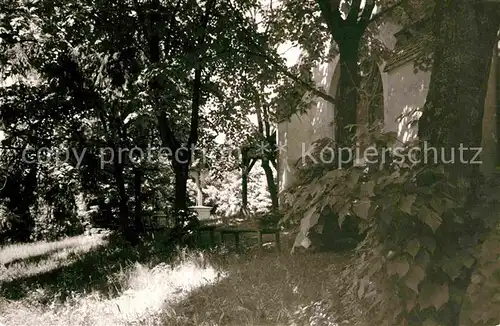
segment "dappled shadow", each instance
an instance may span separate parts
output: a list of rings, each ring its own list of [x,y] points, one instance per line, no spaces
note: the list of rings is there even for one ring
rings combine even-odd
[[[25,258],[24,257],[20,258],[16,258],[8,261],[9,262],[4,263],[4,268],[8,268],[14,265],[22,262],[25,263],[34,263],[42,261],[49,258],[52,255],[56,253],[61,251],[61,249],[53,249],[42,253],[38,253],[35,255],[30,256]]]
[[[338,305],[340,292],[332,286],[331,278],[338,274],[348,259],[347,255],[327,253],[298,253],[291,256],[287,254],[278,255],[274,253],[259,255],[251,250],[242,255],[216,254],[208,260],[225,275],[216,283],[207,285],[192,292],[183,300],[177,304],[169,307],[165,310],[164,325],[199,325],[202,320],[204,324],[231,325],[273,325],[306,324],[333,325],[353,318],[344,314]]]
[[[85,253],[71,253],[67,258],[52,269],[43,271],[34,275],[24,276],[7,281],[0,284],[0,296],[12,300],[18,300],[26,297],[29,293],[38,288],[43,288],[47,298],[50,299],[57,295],[62,301],[70,294],[94,291],[98,291],[107,295],[118,295],[118,290],[114,285],[112,277],[132,262],[148,262],[154,259],[160,262],[170,258],[175,251],[174,247],[169,245],[159,246],[155,249],[147,245],[143,245],[133,248],[117,238],[111,237],[107,245],[94,248]]]

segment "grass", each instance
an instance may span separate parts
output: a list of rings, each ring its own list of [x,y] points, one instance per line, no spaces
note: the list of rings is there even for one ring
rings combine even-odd
[[[129,325],[154,325],[162,322],[156,317],[160,315],[165,305],[177,302],[190,290],[204,284],[214,282],[220,275],[213,268],[201,266],[195,255],[180,262],[174,268],[166,264],[160,264],[152,267],[138,263],[129,267],[120,274],[115,275],[115,286],[119,287],[117,296],[105,296],[96,291],[88,293],[74,293],[61,302],[55,298],[48,302],[41,302],[40,298],[47,297],[43,288],[34,289],[30,296],[20,301],[7,301],[0,317],[0,324],[15,326],[20,325],[94,325],[98,326]]]
[[[18,244],[10,245],[0,249],[0,265],[6,265],[18,261],[26,260],[31,258],[43,256],[61,250],[78,248],[84,250],[87,248],[100,245],[104,242],[102,236],[95,236],[91,237],[82,235],[82,236],[71,237],[60,241],[48,242],[43,241],[27,244]]]
[[[300,254],[292,258],[288,254],[279,256],[270,253],[261,257],[252,255],[232,255],[221,261],[219,254],[211,258],[215,266],[226,271],[228,276],[215,284],[203,287],[189,295],[185,300],[167,310],[164,316],[164,325],[329,325],[333,326],[350,320],[338,313],[338,294],[329,283],[330,276],[337,273],[338,263],[344,261],[345,257],[323,254]]]
[[[17,279],[26,278],[46,273],[64,266],[68,266],[77,261],[79,255],[86,253],[107,243],[103,236],[80,236],[59,241],[51,242],[42,242],[30,244],[17,244],[5,247],[0,252],[0,282],[11,282]]]
[[[10,277],[0,276],[4,280],[0,287],[0,325],[78,326],[83,325],[306,325],[363,325],[361,312],[345,308],[336,279],[349,258],[345,255],[328,253],[299,253],[291,257],[285,248],[280,256],[271,249],[260,255],[256,248],[248,248],[242,253],[235,253],[223,247],[189,252],[164,246],[159,239],[147,243],[137,249],[126,247],[121,243],[100,238],[89,237],[68,239],[57,243],[40,243],[41,249],[34,245],[19,245],[14,248],[2,248],[11,263],[1,272]],[[19,265],[25,263],[26,269],[37,269],[33,266],[53,266],[54,270],[20,273]],[[60,254],[70,250],[78,254]],[[39,256],[36,262],[29,260]]]

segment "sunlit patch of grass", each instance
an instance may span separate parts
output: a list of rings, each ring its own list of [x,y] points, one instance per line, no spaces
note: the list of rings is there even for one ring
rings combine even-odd
[[[44,242],[25,244],[18,244],[5,247],[0,252],[0,261],[7,265],[0,264],[0,282],[6,282],[11,281],[19,278],[23,278],[42,274],[63,266],[68,266],[77,261],[79,256],[86,253],[95,248],[105,245],[107,242],[103,236],[98,235],[94,236],[78,236],[55,242]],[[34,256],[38,259],[33,260]]]
[[[212,284],[223,278],[224,274],[208,264],[204,257],[200,254],[187,254],[183,252],[174,264],[160,264],[153,266],[136,263],[109,277],[109,281],[118,291],[119,295],[112,297],[103,295],[97,292],[74,294],[61,303],[56,298],[48,303],[42,303],[36,298],[45,296],[43,289],[34,289],[29,297],[19,301],[9,301],[3,302],[4,309],[0,309],[1,313],[0,322],[10,326],[25,325],[57,326],[70,325],[101,325],[106,326],[121,325],[161,325],[161,312],[169,306],[179,302],[191,291],[204,285]]]
[[[29,259],[29,258],[46,255],[56,251],[71,248],[82,248],[82,249],[96,246],[104,243],[104,237],[99,235],[93,236],[83,236],[69,237],[60,241],[48,242],[44,242],[42,241],[33,243],[9,245],[0,248],[0,265],[5,265],[16,261]]]

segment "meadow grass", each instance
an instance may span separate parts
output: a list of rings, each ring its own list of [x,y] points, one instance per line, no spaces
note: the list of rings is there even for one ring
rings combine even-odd
[[[35,249],[36,244],[25,245],[32,252],[41,257],[35,265],[54,266],[55,270],[19,273],[21,260],[12,253],[16,252],[27,260],[25,269],[35,268],[29,260],[36,255],[23,252],[21,244],[14,250],[8,251],[11,263],[2,270],[6,273],[0,286],[0,325],[16,326],[24,325],[57,326],[112,325],[331,325],[362,325],[360,312],[342,308],[341,292],[336,281],[341,269],[349,258],[345,255],[328,253],[321,254],[301,253],[290,256],[286,247],[280,255],[271,248],[261,253],[254,247],[248,246],[238,254],[226,247],[221,247],[192,251],[177,249],[166,246],[158,236],[156,240],[148,241],[137,248],[128,247],[118,241],[76,238],[64,240],[57,244],[40,243],[42,248]],[[77,254],[60,254],[71,249]]]
[[[291,256],[287,253],[279,255],[271,252],[261,255],[254,251],[242,255],[230,254],[224,257],[220,252],[209,255],[209,261],[220,270],[224,271],[227,276],[216,283],[202,287],[192,293],[179,303],[166,309],[163,315],[163,325],[278,325],[305,325],[318,326],[365,325],[362,317],[363,311],[354,311],[359,307],[353,306],[346,310],[343,306],[342,292],[336,279],[349,258],[343,254],[321,253],[298,253]]]

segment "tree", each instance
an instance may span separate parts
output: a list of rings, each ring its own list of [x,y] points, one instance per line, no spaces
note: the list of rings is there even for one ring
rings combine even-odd
[[[335,105],[335,138],[337,142],[342,143],[350,142],[352,138],[354,129],[345,128],[350,125],[369,125],[369,115],[367,107],[359,104],[359,91],[361,87],[360,65],[363,60],[369,57],[373,60],[379,61],[389,53],[383,44],[377,39],[378,23],[391,14],[397,20],[403,19],[406,13],[415,10],[407,0],[399,1],[364,1],[359,0],[347,1],[330,1],[326,0],[306,1],[286,0],[277,15],[274,24],[274,37],[283,37],[290,40],[301,47],[304,53],[302,63],[303,69],[310,70],[313,66],[325,61],[338,54],[340,58],[339,64],[341,69],[339,85],[337,94],[328,94],[323,90],[317,89],[310,81],[299,78],[290,73],[286,74],[313,94]],[[328,43],[332,44],[328,53],[324,50]],[[373,11],[376,7],[378,12]]]
[[[443,148],[448,154],[460,147],[469,148],[481,148],[482,120],[493,46],[497,46],[497,36],[500,25],[500,5],[486,1],[445,0],[436,2],[434,35],[437,41],[434,56],[431,81],[422,116],[419,121],[419,139],[428,141],[435,148]],[[473,237],[481,243],[486,235],[492,230],[483,217],[478,221],[474,215],[474,208],[480,203],[479,194],[482,180],[478,165],[469,163],[474,155],[472,151],[466,151],[464,157],[445,167],[454,181],[464,185],[465,197],[470,211],[463,212],[463,225],[458,225],[448,222],[453,235],[460,238]],[[470,283],[474,266],[471,266],[449,285],[456,297],[448,301],[443,309],[442,322],[448,325],[459,325],[461,307],[467,288]],[[456,256],[469,248],[474,244],[464,241],[456,249]]]

